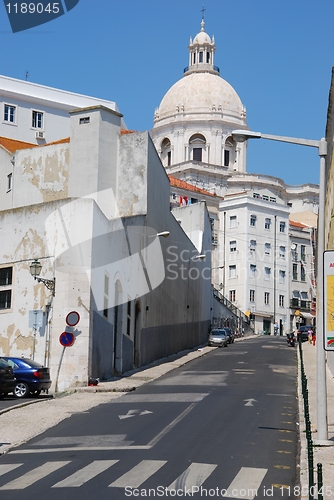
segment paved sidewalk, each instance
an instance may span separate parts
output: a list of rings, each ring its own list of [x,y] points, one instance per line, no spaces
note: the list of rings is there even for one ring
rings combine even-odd
[[[333,442],[333,446],[314,446],[314,468],[316,471],[317,463],[322,463],[323,468],[324,500],[333,500],[334,496],[334,379],[333,375],[326,365],[327,375],[327,402],[328,424],[328,439]],[[307,382],[309,401],[309,407],[312,435],[312,440],[316,442],[317,436],[317,427],[316,429],[317,417],[316,384],[316,347],[305,341],[302,345],[305,374],[307,378]],[[301,388],[301,380],[300,363],[299,361],[298,380],[298,387],[300,422],[301,447],[300,468],[300,475],[303,494],[301,495],[301,499],[309,499],[308,488],[308,476],[307,446],[303,405],[303,400]],[[317,475],[315,471],[315,482],[317,482]]]

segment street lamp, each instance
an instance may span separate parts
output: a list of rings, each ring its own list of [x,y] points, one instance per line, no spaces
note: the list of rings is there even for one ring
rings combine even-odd
[[[30,271],[31,275],[38,283],[42,283],[51,291],[53,296],[55,296],[55,282],[56,278],[51,279],[44,279],[39,277],[39,276],[41,272],[42,266],[39,261],[36,259],[31,263],[30,267]]]
[[[261,138],[317,148],[320,160],[319,198],[318,221],[317,267],[317,310],[316,321],[317,343],[317,430],[318,444],[329,444],[328,437],[327,414],[326,366],[323,331],[324,321],[323,287],[324,279],[322,261],[325,248],[325,236],[324,232],[325,222],[325,159],[327,155],[327,143],[325,138],[318,140],[313,140],[264,134],[247,130],[234,130],[231,135],[236,142],[243,142],[251,138]]]

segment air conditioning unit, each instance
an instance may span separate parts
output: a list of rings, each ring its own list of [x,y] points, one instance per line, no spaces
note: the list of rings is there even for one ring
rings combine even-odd
[[[35,137],[38,139],[44,139],[45,137],[45,132],[39,131],[38,130],[35,134]]]

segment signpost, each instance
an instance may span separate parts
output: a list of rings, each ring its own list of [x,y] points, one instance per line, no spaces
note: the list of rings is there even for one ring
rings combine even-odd
[[[60,344],[64,347],[70,347],[74,344],[75,338],[74,334],[71,332],[62,332],[59,338]]]
[[[324,269],[324,316],[323,320],[324,328],[324,349],[328,351],[334,351],[334,251],[330,250],[324,252],[324,259],[323,263]],[[322,333],[320,332],[316,332],[317,335]]]

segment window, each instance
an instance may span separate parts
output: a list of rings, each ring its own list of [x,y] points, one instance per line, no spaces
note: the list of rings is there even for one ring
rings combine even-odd
[[[5,104],[4,107],[4,121],[10,123],[15,123],[16,121],[16,107],[14,106]]]
[[[292,255],[292,260],[296,262],[298,261],[298,255],[297,244],[293,244],[291,245]]]
[[[168,151],[167,154],[167,166],[170,166],[171,164],[171,151]]]
[[[11,191],[12,187],[12,173],[11,173],[7,175],[7,192],[10,191]]]
[[[300,269],[301,273],[301,281],[305,282],[306,281],[306,277],[305,266],[301,263]]]
[[[199,53],[199,63],[202,63],[203,61],[203,53],[201,50]]]
[[[279,228],[280,232],[281,233],[285,233],[286,224],[283,220],[282,222],[281,220]]]
[[[269,196],[267,195],[263,195],[262,198],[264,201],[269,201]]]
[[[236,265],[232,265],[230,266],[229,267],[229,278],[235,278],[237,277],[236,270]]]
[[[80,118],[79,122],[80,126],[82,124],[86,124],[90,123],[90,117],[82,117],[84,118]]]
[[[286,251],[286,250],[285,246],[280,246],[279,249],[279,258],[284,259],[285,259]]]
[[[276,198],[274,197],[270,197],[270,202],[276,203]]]
[[[206,54],[206,62],[209,63],[210,63],[210,54],[208,51]]]
[[[104,301],[103,316],[106,318],[108,318],[109,303],[109,275],[107,274],[105,274],[104,281]]]
[[[264,292],[264,303],[265,305],[269,305],[270,301],[270,293],[268,292]]]
[[[259,193],[253,193],[253,197],[257,199],[260,199],[261,197]]]
[[[256,221],[257,219],[256,215],[251,215],[250,218],[250,226],[255,227],[256,225]]]
[[[228,167],[229,166],[230,158],[230,151],[225,149],[224,152],[224,166]]]
[[[264,278],[266,281],[269,281],[271,276],[271,268],[267,267],[265,267],[265,271]]]
[[[284,295],[279,295],[279,305],[280,307],[284,307]]]
[[[11,287],[13,280],[13,267],[5,267],[0,269],[0,310],[11,309],[12,305],[12,291]]]
[[[284,270],[279,270],[279,282],[281,283],[285,283],[286,273]]]
[[[233,241],[230,241],[230,252],[236,252],[237,250],[237,243],[234,239]]]
[[[255,291],[256,290],[252,289],[250,290],[250,294],[249,298],[250,302],[255,302]]]
[[[298,280],[298,268],[297,264],[294,263],[293,266],[293,271],[292,269],[293,273],[291,274],[293,274],[292,279],[294,280]]]
[[[256,240],[250,240],[250,250],[251,252],[255,252],[256,250]]]
[[[42,129],[43,127],[43,113],[41,112],[36,111],[32,111],[32,127]]]
[[[196,161],[202,161],[202,148],[193,148],[193,160]]]
[[[131,330],[131,301],[129,300],[127,304],[127,335],[130,336]]]
[[[271,220],[270,218],[266,218],[265,221],[264,227],[266,230],[270,230],[271,224]]]
[[[250,267],[250,275],[252,278],[256,278],[257,271],[256,266],[257,265],[251,264]]]
[[[230,216],[230,228],[236,228],[237,226],[237,216]]]
[[[301,245],[300,248],[301,260],[304,261],[306,260],[306,247],[305,245]]]
[[[230,290],[229,294],[229,298],[230,302],[235,302],[236,300],[236,290]]]
[[[271,251],[271,244],[269,243],[265,243],[265,255],[270,255]]]

